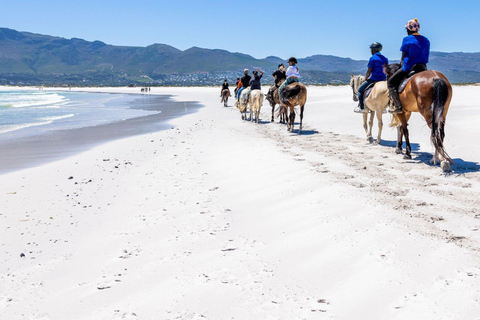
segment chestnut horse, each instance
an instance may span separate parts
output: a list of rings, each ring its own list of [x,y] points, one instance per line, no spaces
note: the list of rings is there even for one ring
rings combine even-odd
[[[307,96],[307,88],[302,83],[298,82],[294,82],[284,87],[279,96],[280,108],[277,116],[283,113],[288,111],[287,130],[293,132],[294,132],[295,110],[295,106],[300,106],[300,112],[299,135],[302,131],[302,127],[304,107],[306,102]]]
[[[411,149],[407,125],[412,112],[418,112],[422,115],[431,131],[430,139],[435,149],[435,153],[431,161],[434,165],[440,162],[441,168],[445,171],[450,171],[450,164],[454,163],[445,150],[443,143],[445,135],[445,123],[447,114],[452,97],[452,88],[447,78],[440,71],[428,70],[416,74],[411,77],[404,90],[399,95],[403,108],[403,112],[398,114],[393,114],[392,120],[390,126],[397,126],[397,146],[396,153],[402,153],[402,137],[405,136],[406,148],[406,153],[405,158],[411,159]],[[384,68],[388,77],[390,77],[402,66],[399,64],[390,64]]]

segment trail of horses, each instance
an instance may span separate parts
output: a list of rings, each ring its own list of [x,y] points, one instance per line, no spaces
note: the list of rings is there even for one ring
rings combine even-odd
[[[445,176],[439,166],[432,166],[428,162],[431,158],[430,154],[414,154],[413,160],[406,160],[394,153],[394,148],[378,145],[372,145],[354,136],[328,132],[318,132],[306,127],[307,135],[292,134],[285,132],[284,126],[276,124],[257,127],[260,133],[273,139],[287,153],[299,161],[303,161],[317,174],[327,175],[333,183],[343,183],[361,191],[369,200],[389,206],[398,213],[398,220],[419,233],[444,240],[476,252],[480,252],[480,199],[478,191],[480,187],[480,172],[470,171],[468,167],[456,166],[451,174]],[[337,165],[327,165],[332,159]]]

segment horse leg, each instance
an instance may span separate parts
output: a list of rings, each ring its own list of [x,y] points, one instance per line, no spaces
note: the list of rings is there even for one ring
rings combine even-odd
[[[396,154],[402,154],[403,142],[403,131],[401,126],[397,126],[397,147],[395,151]]]
[[[272,106],[272,111],[271,122],[274,122],[274,115],[275,105]]]
[[[292,110],[290,112],[290,130],[293,134],[294,130],[294,126],[295,116],[295,111],[292,107]]]
[[[300,119],[299,132],[297,133],[301,134],[302,132],[303,116],[304,110],[304,106],[303,104],[300,108]]]
[[[373,110],[370,115],[369,123],[369,127],[368,138],[370,143],[373,143],[372,131],[373,127],[373,121],[375,113]],[[368,116],[368,113],[367,114]]]
[[[408,129],[406,124],[403,128],[403,133],[405,137],[406,147],[406,153],[404,157],[406,159],[410,159],[412,158],[411,153],[411,147],[409,139],[409,134]]]
[[[383,121],[382,110],[381,112],[380,110],[376,112],[378,124],[378,133],[376,143],[379,144],[380,144],[381,140],[381,135],[383,127]]]

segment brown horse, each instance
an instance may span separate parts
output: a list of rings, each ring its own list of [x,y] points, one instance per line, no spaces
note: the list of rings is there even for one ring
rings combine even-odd
[[[450,164],[454,163],[445,150],[443,144],[445,133],[445,123],[447,114],[452,97],[452,87],[448,80],[440,71],[428,70],[416,74],[410,79],[405,88],[399,95],[403,108],[403,112],[398,114],[393,114],[392,120],[390,126],[397,126],[397,146],[396,153],[402,153],[402,137],[405,136],[406,148],[406,153],[405,158],[411,159],[411,149],[407,125],[412,112],[418,112],[422,115],[431,131],[430,139],[435,149],[435,154],[432,159],[432,163],[436,165],[439,161],[443,171],[450,171]],[[391,76],[401,67],[400,64],[392,64],[385,67],[387,78]]]
[[[277,116],[287,111],[288,111],[288,115],[287,128],[288,131],[294,132],[295,110],[295,106],[300,106],[300,114],[299,135],[302,131],[302,127],[304,107],[306,102],[307,96],[307,88],[302,83],[298,82],[294,82],[284,87],[279,96],[280,108]]]
[[[272,111],[271,122],[274,122],[274,120],[275,106],[280,104],[279,98],[278,95],[278,89],[275,85],[270,88],[270,89],[266,96],[266,100],[268,101],[272,109],[270,110]],[[286,118],[286,112],[284,112],[278,116],[280,116],[280,123],[286,123],[287,119]],[[273,95],[272,93],[273,90]]]
[[[222,90],[222,97],[221,102],[223,102],[224,103],[224,107],[227,107],[228,99],[230,95],[230,91],[229,89],[226,89]]]

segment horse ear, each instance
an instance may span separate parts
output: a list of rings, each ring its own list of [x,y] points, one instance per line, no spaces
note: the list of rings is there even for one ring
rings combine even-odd
[[[354,76],[352,73],[351,75],[352,79]]]

